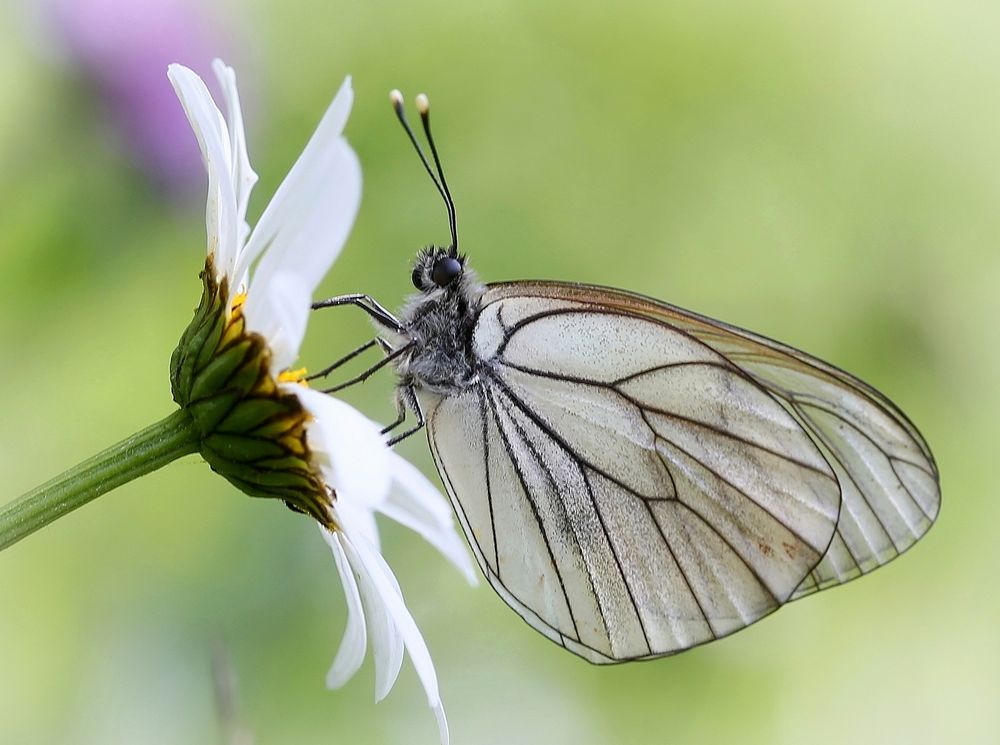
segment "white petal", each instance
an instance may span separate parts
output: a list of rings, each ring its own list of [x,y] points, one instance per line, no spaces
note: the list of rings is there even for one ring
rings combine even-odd
[[[362,537],[377,551],[381,552],[381,542],[374,511],[361,500],[352,500],[350,493],[343,492],[338,494],[334,508],[336,523],[343,526],[346,533],[356,538]]]
[[[472,585],[479,583],[467,549],[457,532],[450,505],[425,476],[415,467],[396,453],[389,452],[389,463],[394,482],[394,486],[388,499],[379,509],[384,514],[418,533],[453,563]]]
[[[249,233],[249,226],[246,221],[246,213],[251,192],[258,179],[258,175],[253,170],[248,157],[242,112],[236,84],[235,71],[216,58],[213,62],[213,68],[221,87],[226,104],[229,138],[231,149],[231,179],[236,197],[238,226],[237,245],[241,248]]]
[[[338,492],[338,500],[359,508],[374,509],[386,500],[390,488],[389,453],[377,425],[351,406],[330,396],[297,384],[288,384],[283,389],[297,394],[303,405],[314,416],[307,433],[309,447],[320,456],[320,465],[326,482]]]
[[[356,553],[351,546],[364,545],[364,541],[355,536],[350,540],[343,531],[333,537],[343,549],[353,572],[364,608],[375,666],[376,701],[381,701],[389,692],[397,679],[402,663],[404,648],[403,639],[393,619],[388,613],[381,596],[370,578],[367,568],[363,563],[356,560]]]
[[[228,131],[224,119],[201,78],[190,69],[178,64],[168,66],[168,75],[197,138],[209,179],[206,219],[208,243],[207,253],[214,258],[217,278],[234,277],[238,240],[238,207],[231,177],[231,150]]]
[[[450,741],[450,737],[448,725],[442,702],[439,701],[437,705],[432,707],[433,712],[439,728],[439,735],[442,745],[448,745]]]
[[[356,579],[340,544],[338,535],[320,527],[321,533],[332,551],[344,589],[348,612],[347,623],[341,644],[326,677],[326,685],[330,688],[338,688],[344,685],[359,669],[364,659],[367,645],[366,620]]]
[[[310,296],[311,290],[297,273],[283,272],[271,276],[266,283],[255,282],[253,292],[248,294],[243,309],[248,329],[262,335],[267,341],[272,353],[272,369],[280,371],[288,368],[297,358],[307,325],[311,305]]]
[[[441,525],[452,525],[452,508],[448,502],[422,472],[397,453],[390,451],[390,468],[394,481],[406,495],[403,499],[407,498],[414,504],[413,508],[418,510],[425,515],[425,519]]]
[[[250,237],[237,269],[238,274],[267,249],[257,268],[252,282],[266,281],[271,274],[287,271],[298,273],[308,285],[310,296],[340,251],[351,229],[360,203],[361,187],[361,170],[356,155],[341,135],[352,105],[353,95],[348,77],[343,84],[306,147],[276,192]]]
[[[391,570],[380,555],[361,542],[342,540],[345,553],[355,570],[363,595],[366,582],[370,584],[371,592],[380,599],[387,614],[395,623],[426,693],[430,707],[434,710],[439,726],[442,744],[447,745],[449,739],[446,721],[441,703],[435,670],[424,640],[403,601]]]

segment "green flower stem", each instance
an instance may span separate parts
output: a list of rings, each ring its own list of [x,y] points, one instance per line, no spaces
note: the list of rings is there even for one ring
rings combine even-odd
[[[103,451],[0,508],[0,551],[28,535],[103,494],[134,479],[147,474],[185,455],[198,451],[200,436],[189,414],[182,409]]]

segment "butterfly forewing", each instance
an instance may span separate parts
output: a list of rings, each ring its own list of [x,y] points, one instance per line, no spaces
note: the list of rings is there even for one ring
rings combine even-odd
[[[667,317],[675,310],[609,290],[552,284],[516,283],[491,287],[484,298],[472,345],[482,369],[478,384],[459,395],[440,397],[424,392],[430,443],[438,466],[481,565],[493,587],[529,624],[592,662],[608,662],[669,654],[738,630],[766,615],[807,587],[834,541],[841,510],[841,465],[835,447],[810,430],[811,419],[730,358],[720,345]],[[705,326],[711,333],[733,336],[726,328]]]
[[[553,302],[594,304],[612,311],[654,319],[686,333],[708,346],[774,396],[811,437],[836,474],[843,495],[835,535],[825,555],[793,595],[793,599],[854,578],[894,559],[924,535],[936,518],[940,505],[939,475],[932,454],[918,430],[894,404],[868,384],[831,365],[766,337],[642,296],[617,290],[559,283],[511,283],[491,286],[487,302],[520,297],[544,297]]]

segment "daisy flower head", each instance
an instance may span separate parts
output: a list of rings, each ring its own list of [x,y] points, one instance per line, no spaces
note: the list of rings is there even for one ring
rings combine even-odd
[[[306,329],[312,294],[345,243],[360,204],[361,176],[358,159],[342,134],[354,99],[349,77],[344,81],[305,148],[251,231],[246,219],[248,201],[257,177],[248,158],[240,104],[233,70],[217,60],[212,64],[223,94],[225,114],[219,109],[201,78],[185,66],[170,65],[168,74],[197,138],[208,175],[207,244],[202,300],[170,361],[173,397],[192,417],[200,437],[200,452],[213,469],[250,496],[274,498],[315,519],[332,552],[346,593],[349,615],[344,638],[326,681],[332,688],[343,684],[361,667],[370,638],[375,662],[377,699],[387,695],[398,675],[405,649],[410,655],[447,742],[447,732],[435,672],[422,637],[404,603],[398,583],[381,555],[375,513],[380,511],[424,536],[474,582],[474,574],[445,500],[417,470],[386,447],[377,425],[347,404],[308,387],[304,370],[293,370]]]

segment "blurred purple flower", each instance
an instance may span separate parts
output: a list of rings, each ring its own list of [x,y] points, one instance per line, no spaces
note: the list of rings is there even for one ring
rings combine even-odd
[[[209,70],[212,58],[230,51],[220,27],[197,0],[45,0],[44,11],[49,28],[62,48],[62,55],[101,97],[112,118],[115,130],[130,158],[162,185],[174,189],[201,184],[200,153],[191,141],[189,125],[183,113],[177,106],[173,91],[165,82],[167,65],[179,60],[196,70]]]

